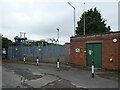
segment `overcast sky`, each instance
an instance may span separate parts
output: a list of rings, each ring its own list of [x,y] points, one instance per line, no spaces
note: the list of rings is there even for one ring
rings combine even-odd
[[[56,28],[59,28],[60,32],[60,43],[63,44],[66,42],[70,42],[70,38],[73,34],[74,33],[73,28],[73,9],[68,3],[67,4],[68,0],[60,0],[62,1],[54,0],[11,0],[0,0],[0,33],[2,33],[4,37],[7,37],[13,41],[15,36],[20,36],[19,33],[20,32],[25,32],[28,39],[35,40],[47,39],[52,38],[57,38],[57,33]],[[112,31],[117,31],[118,29],[118,0],[98,0],[100,1],[94,0],[89,0],[89,2],[87,2],[84,0],[73,0],[69,0],[70,3],[75,7],[76,15],[75,19],[77,24],[77,21],[79,21],[79,19],[84,10],[84,6],[83,2],[85,1],[85,9],[86,11],[91,8],[95,8],[96,7],[100,12],[105,20],[107,20],[106,23],[111,26]]]

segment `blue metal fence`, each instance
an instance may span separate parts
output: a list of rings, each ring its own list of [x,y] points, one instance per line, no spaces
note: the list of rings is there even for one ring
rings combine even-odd
[[[41,61],[44,60],[50,59],[49,60],[51,59],[49,58],[53,59],[57,58],[60,57],[58,58],[65,57],[65,46],[63,45],[53,45],[39,46],[26,46],[20,45],[22,46],[10,46],[8,49],[8,57],[9,59],[22,60],[24,56],[25,55],[28,60],[34,60],[38,57]]]

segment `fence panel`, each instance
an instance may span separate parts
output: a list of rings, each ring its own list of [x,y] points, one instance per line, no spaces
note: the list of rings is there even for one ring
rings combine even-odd
[[[8,49],[8,58],[11,59],[18,60],[22,60],[25,54],[27,60],[31,60],[35,61],[37,57],[39,58],[41,62],[56,62],[56,59],[59,58],[65,60],[65,46],[63,45],[53,45],[39,46],[26,46],[20,45],[22,46],[10,46]]]

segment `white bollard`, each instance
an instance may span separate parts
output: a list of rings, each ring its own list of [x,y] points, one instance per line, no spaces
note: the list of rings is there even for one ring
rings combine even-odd
[[[24,64],[25,62],[25,55],[24,57]]]
[[[57,62],[57,71],[59,71],[60,66],[59,59],[58,57]]]
[[[37,65],[38,67],[39,60],[37,56]]]
[[[92,78],[94,78],[94,61],[92,59]]]

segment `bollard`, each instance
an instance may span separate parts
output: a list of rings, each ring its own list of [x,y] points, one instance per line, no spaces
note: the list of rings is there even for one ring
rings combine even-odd
[[[92,78],[94,78],[94,61],[92,59]]]
[[[37,65],[38,67],[39,60],[37,56]]]
[[[24,64],[25,62],[25,55],[24,57]]]
[[[57,71],[59,71],[60,66],[59,59],[58,57],[57,62]]]

